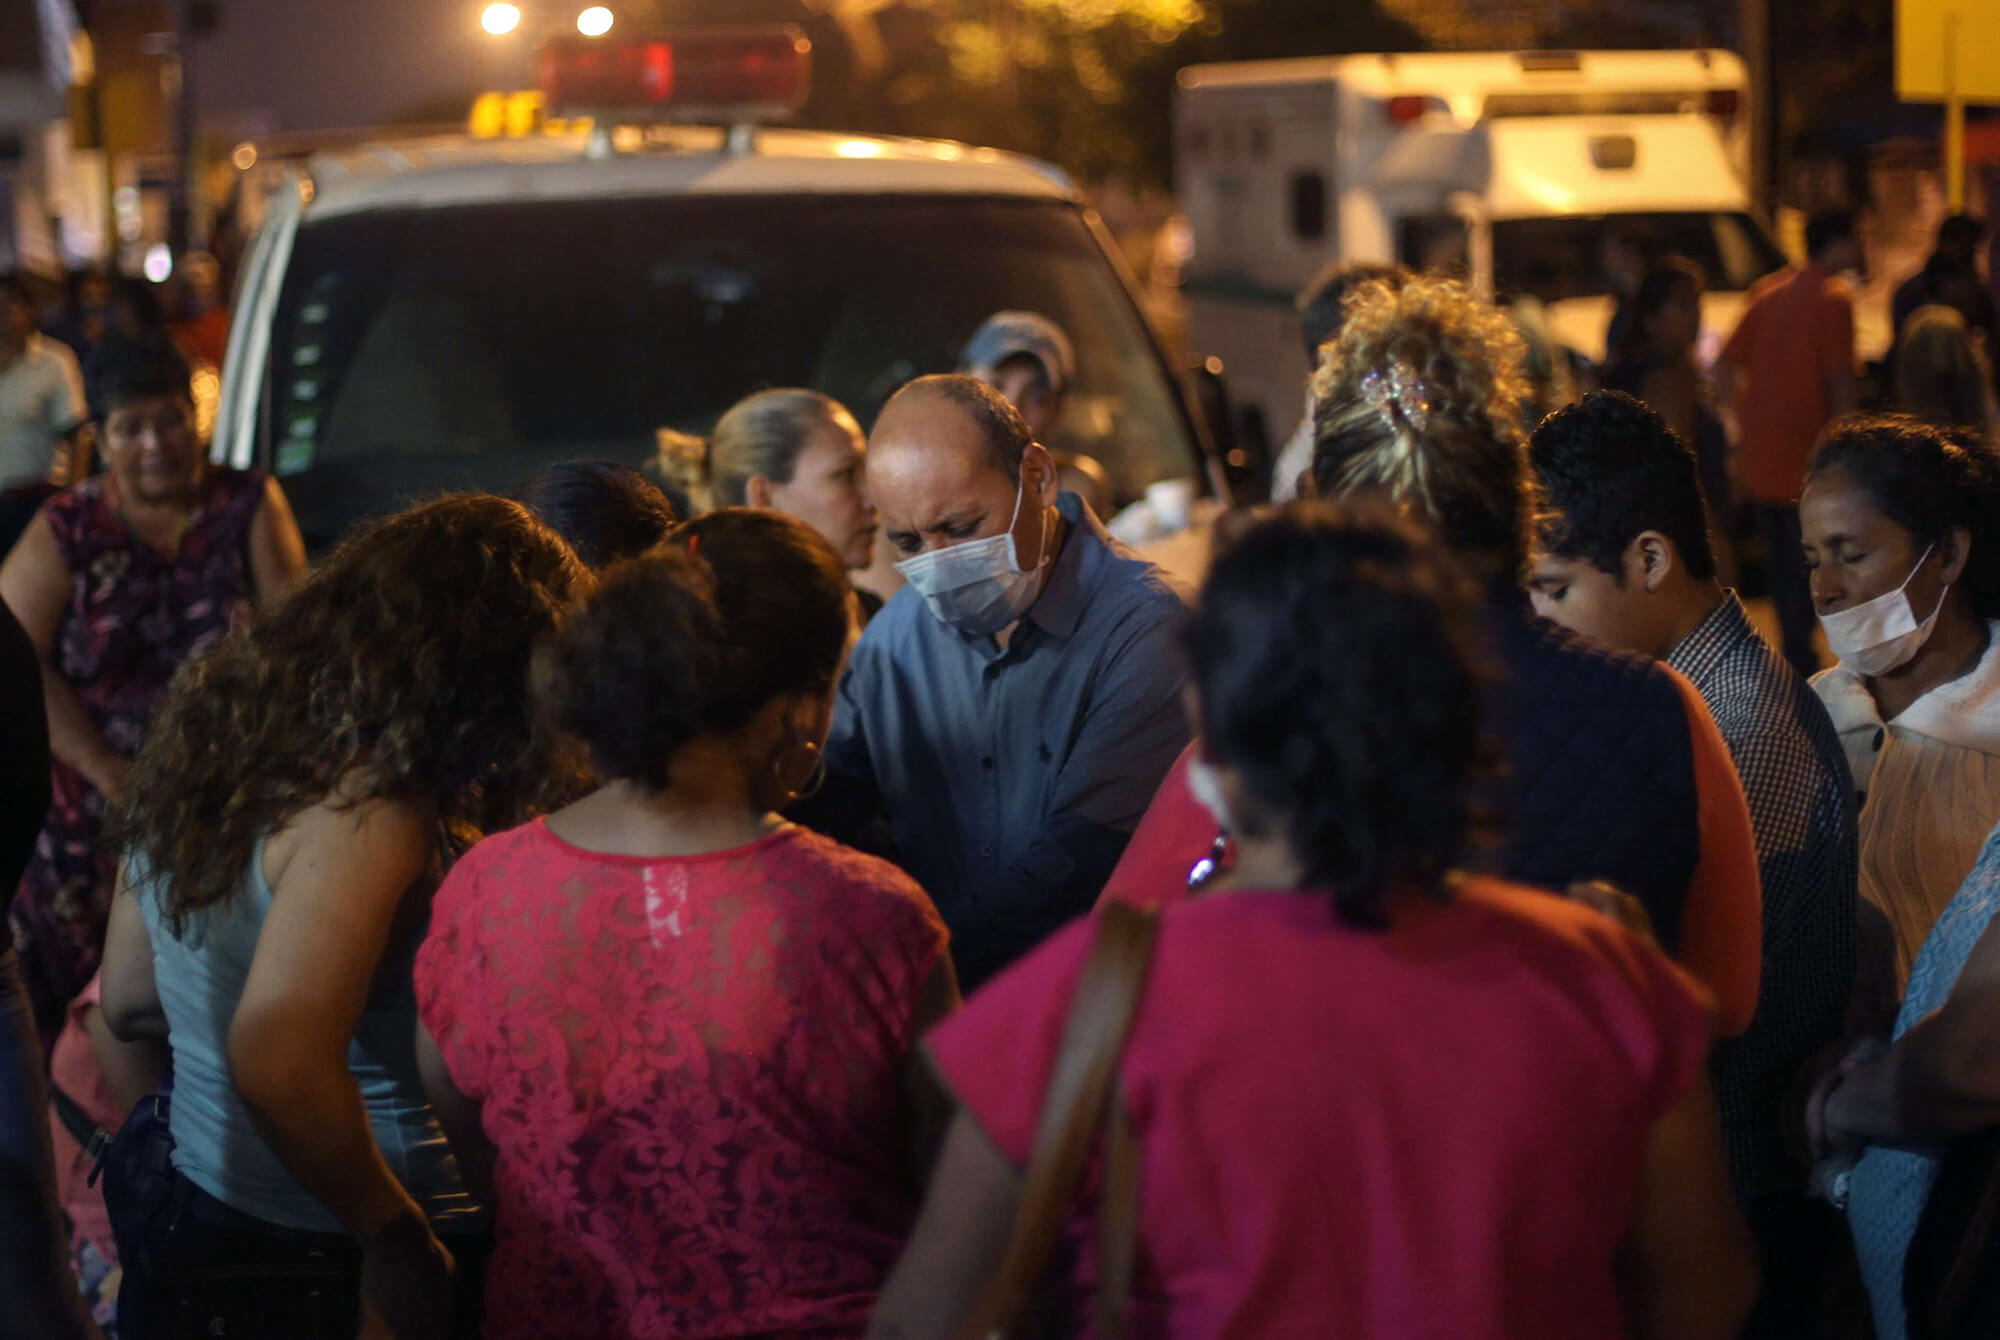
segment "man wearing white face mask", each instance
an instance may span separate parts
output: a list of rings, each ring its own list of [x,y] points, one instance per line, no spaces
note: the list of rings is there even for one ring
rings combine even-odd
[[[882,410],[869,444],[867,482],[907,587],[875,618],[855,651],[826,753],[832,790],[845,802],[826,809],[837,836],[871,810],[888,818],[905,868],[930,892],[950,928],[960,979],[970,990],[1093,902],[1168,768],[1191,734],[1179,699],[1183,678],[1172,643],[1185,604],[1160,571],[1115,543],[1076,495],[1058,492],[1056,463],[1004,396],[969,377],[929,377],[903,388]]]
[[[1861,893],[1885,915],[1894,933],[1897,987],[1906,977],[1922,941],[1966,875],[2000,812],[2000,635],[2000,464],[1981,443],[1953,439],[1910,418],[1857,418],[1838,423],[1815,457],[1800,506],[1805,554],[1817,614],[1839,664],[1812,681],[1840,734],[1863,804],[1860,822]]]

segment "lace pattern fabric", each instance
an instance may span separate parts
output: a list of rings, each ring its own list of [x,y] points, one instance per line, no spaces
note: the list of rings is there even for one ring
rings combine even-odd
[[[909,1227],[915,1203],[902,1178],[901,1066],[913,1044],[917,994],[945,951],[945,929],[924,893],[893,867],[788,828],[750,847],[698,858],[641,860],[581,852],[538,823],[484,842],[458,864],[440,892],[417,970],[420,1010],[459,1088],[481,1103],[484,1128],[497,1147],[497,1242],[486,1299],[489,1336],[666,1336],[851,1333],[861,1328]]]

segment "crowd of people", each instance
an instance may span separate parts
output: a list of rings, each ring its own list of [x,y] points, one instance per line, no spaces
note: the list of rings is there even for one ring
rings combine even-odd
[[[365,525],[311,566],[277,481],[204,461],[184,343],[159,332],[95,330],[87,394],[17,310],[0,369],[61,399],[35,437],[0,438],[41,492],[0,570],[0,870],[13,944],[0,958],[0,1335],[435,1337],[1068,1334],[1434,1336],[1671,1339],[1990,1335],[2000,1271],[1980,1210],[2000,1164],[1994,987],[2000,968],[2000,476],[1969,225],[1953,220],[1906,299],[1886,413],[1855,413],[1850,217],[1811,224],[1808,261],[1760,284],[1710,383],[1699,359],[1701,270],[1615,238],[1625,298],[1595,388],[1550,413],[1518,321],[1448,277],[1344,266],[1305,295],[1308,417],[1276,468],[1281,503],[1224,516],[1198,593],[1113,539],[1102,468],[1049,448],[1076,355],[1045,317],[1003,311],[969,338],[960,371],[906,384],[869,426],[813,390],[763,390],[646,469],[568,461],[497,495],[451,494]],[[1761,567],[1785,633],[1773,648],[1733,586]]]

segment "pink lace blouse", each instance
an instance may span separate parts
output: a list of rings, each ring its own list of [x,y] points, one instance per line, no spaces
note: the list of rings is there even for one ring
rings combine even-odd
[[[946,947],[946,930],[924,892],[893,867],[792,827],[745,848],[694,858],[624,858],[574,849],[538,822],[480,842],[443,882],[415,971],[421,1015],[460,1090],[482,1104],[484,1130],[497,1148],[497,1245],[488,1277],[485,1334],[498,1340],[549,1336],[682,1337],[859,1333],[908,1231],[915,1206],[902,1172],[901,1066],[911,1049],[915,999]]]

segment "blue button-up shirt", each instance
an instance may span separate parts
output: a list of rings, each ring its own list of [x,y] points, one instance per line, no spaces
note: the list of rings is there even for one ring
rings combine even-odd
[[[1160,569],[1116,543],[1075,494],[1064,493],[1057,504],[1070,529],[1045,587],[1003,649],[990,637],[967,636],[935,619],[914,589],[902,590],[868,626],[844,682],[826,759],[837,782],[869,791],[890,820],[905,868],[929,892],[952,931],[954,958],[964,985],[976,985],[1093,904],[1163,778],[1191,736],[1180,697],[1184,676],[1176,640],[1186,605]]]

